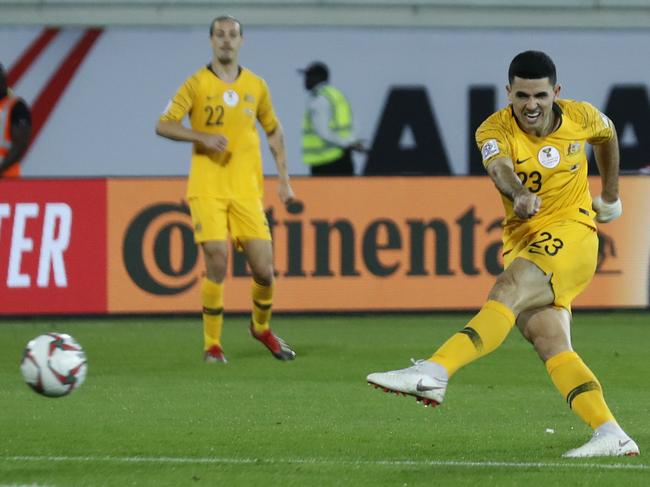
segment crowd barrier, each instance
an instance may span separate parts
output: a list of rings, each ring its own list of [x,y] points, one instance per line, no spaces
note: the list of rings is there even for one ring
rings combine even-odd
[[[281,312],[328,312],[446,310],[479,308],[502,267],[500,223],[503,215],[501,200],[487,177],[392,178],[297,178],[292,182],[298,201],[285,208],[277,197],[275,179],[266,179],[266,211],[273,234],[277,285],[274,309]],[[198,312],[203,261],[194,241],[185,194],[185,178],[134,179],[0,181],[0,315],[160,313]],[[587,290],[574,302],[576,308],[644,308],[649,307],[650,237],[650,177],[623,177],[620,185],[625,210],[622,219],[600,227],[600,256],[597,274]],[[237,312],[250,310],[250,276],[242,255],[232,252],[226,284],[225,309]],[[591,179],[592,193],[598,194],[599,179]]]

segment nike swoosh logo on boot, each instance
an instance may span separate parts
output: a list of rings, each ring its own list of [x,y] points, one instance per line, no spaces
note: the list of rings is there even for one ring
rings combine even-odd
[[[430,391],[438,389],[441,389],[441,387],[433,386],[426,386],[422,384],[422,379],[420,379],[416,385],[416,390],[420,392]]]

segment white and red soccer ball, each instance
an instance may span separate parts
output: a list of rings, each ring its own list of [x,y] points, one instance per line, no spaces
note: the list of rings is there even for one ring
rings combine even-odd
[[[60,397],[68,394],[79,388],[84,381],[87,373],[87,364],[85,352],[76,340],[68,334],[56,333],[48,333],[35,338],[28,343],[24,351],[21,363],[21,372],[26,383],[37,393],[50,397]]]

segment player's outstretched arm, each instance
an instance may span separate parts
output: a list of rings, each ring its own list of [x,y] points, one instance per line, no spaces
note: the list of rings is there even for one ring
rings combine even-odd
[[[279,183],[278,193],[281,200],[284,204],[290,203],[295,197],[289,181],[289,176],[286,163],[286,153],[284,141],[284,135],[282,127],[278,122],[278,125],[271,131],[266,134],[270,149],[275,161],[278,173]]]
[[[487,168],[488,173],[498,190],[505,196],[513,202],[513,210],[518,217],[523,219],[527,219],[535,215],[539,210],[541,206],[541,198],[533,194],[524,186],[514,170],[514,166],[512,160],[508,157],[501,157],[490,162]]]
[[[619,167],[620,163],[619,146],[615,128],[613,128],[613,135],[611,139],[602,143],[593,146],[596,163],[598,167],[602,185],[601,195],[595,198],[593,202],[593,209],[597,212],[596,220],[603,223],[608,222],[619,217],[622,213],[622,204],[619,197]]]

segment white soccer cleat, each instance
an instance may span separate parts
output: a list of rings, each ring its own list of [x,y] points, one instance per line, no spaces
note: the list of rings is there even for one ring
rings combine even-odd
[[[640,453],[637,444],[630,438],[626,435],[623,436],[610,433],[603,433],[596,431],[588,442],[577,448],[568,451],[561,456],[567,458],[607,457],[610,456],[638,456]]]
[[[387,392],[414,396],[419,402],[423,402],[425,406],[430,406],[434,407],[438,405],[443,401],[448,381],[443,367],[435,363],[423,360],[413,361],[414,365],[408,368],[392,371],[368,374],[367,379],[368,383]]]

